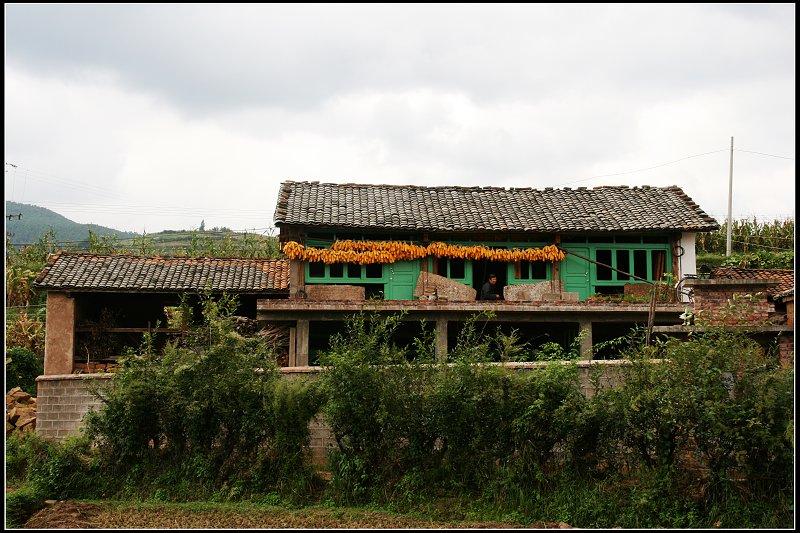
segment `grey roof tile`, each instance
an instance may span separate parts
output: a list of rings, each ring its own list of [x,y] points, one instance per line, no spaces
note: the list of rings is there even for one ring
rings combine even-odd
[[[523,232],[652,231],[664,230],[707,231],[718,229],[718,223],[708,215],[678,187],[605,187],[569,189],[500,188],[496,187],[435,187],[322,183],[289,181],[282,183],[274,218],[277,225],[292,225],[357,228],[376,228],[427,231],[519,231]]]
[[[48,258],[48,263],[36,279],[35,286],[46,289],[98,291],[151,291],[166,292],[201,291],[209,288],[214,291],[249,292],[288,292],[288,261],[281,259],[196,258],[182,257],[149,257],[125,255],[104,255],[60,252]]]

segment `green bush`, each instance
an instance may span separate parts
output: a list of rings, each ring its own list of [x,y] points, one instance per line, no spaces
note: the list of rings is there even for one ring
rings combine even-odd
[[[6,443],[6,472],[10,482],[34,488],[43,498],[58,499],[100,496],[102,491],[102,473],[98,470],[95,458],[88,439],[82,436],[71,437],[61,442],[47,440],[34,433],[16,433],[8,437]]]
[[[86,435],[57,445],[30,434],[8,438],[6,463],[9,479],[25,487],[13,503],[19,518],[46,498],[130,497],[181,500],[202,498],[265,501],[314,497],[320,487],[304,456],[309,421],[322,409],[338,444],[330,455],[332,475],[326,497],[337,503],[370,503],[404,508],[425,507],[441,500],[481,517],[567,522],[578,527],[785,527],[793,521],[793,375],[746,335],[717,330],[647,346],[634,334],[626,345],[620,386],[603,390],[596,372],[583,384],[575,361],[551,361],[534,370],[516,371],[489,362],[521,357],[513,335],[486,335],[479,326],[486,316],[475,316],[462,328],[447,363],[435,359],[434,341],[428,329],[405,349],[390,341],[404,316],[356,315],[320,358],[326,369],[319,380],[280,380],[270,348],[258,340],[237,335],[231,324],[232,300],[206,301],[203,322],[190,327],[189,333],[155,354],[151,337],[123,363],[112,388],[99,392],[105,405],[89,417]],[[588,384],[595,394],[587,398],[581,390]]]
[[[169,499],[199,498],[217,496],[236,499],[265,491],[277,490],[298,497],[309,494],[315,482],[313,473],[303,460],[303,447],[308,441],[308,423],[319,410],[323,399],[316,384],[303,381],[283,382],[280,378],[271,348],[257,337],[242,337],[233,328],[232,313],[236,306],[232,299],[205,300],[204,321],[183,339],[167,343],[162,353],[153,353],[151,339],[146,338],[139,353],[125,359],[114,377],[113,386],[98,392],[103,402],[102,409],[87,416],[86,434],[96,445],[101,470],[115,473],[123,484],[117,490],[143,495],[158,491]]]
[[[26,486],[6,494],[6,528],[20,528],[37,511],[44,507],[44,498],[32,487]]]
[[[745,268],[780,269],[793,269],[794,261],[794,253],[790,251],[778,251],[760,250],[755,252],[741,253],[742,252],[732,253],[731,257],[724,254],[702,253],[697,256],[697,267],[706,266],[712,269],[721,266]]]
[[[707,527],[716,523],[770,526],[790,524],[793,462],[791,372],[778,368],[777,360],[744,335],[718,331],[648,347],[637,341],[627,350],[631,363],[623,367],[624,386],[599,390],[589,400],[582,394],[575,363],[553,362],[541,369],[516,373],[485,362],[496,358],[492,346],[508,351],[507,345],[476,335],[475,322],[466,326],[448,364],[429,362],[430,350],[418,341],[405,351],[389,341],[401,318],[358,315],[321,358],[330,369],[322,376],[328,400],[324,411],[339,445],[331,456],[332,479],[328,495],[337,502],[411,503],[444,496],[471,500],[540,520],[562,520],[578,526],[671,527]]]
[[[36,396],[37,392],[35,379],[43,373],[43,363],[37,355],[32,351],[28,349],[20,347],[14,347],[6,349],[6,386],[7,390],[17,387],[30,394]]]
[[[399,317],[381,318],[358,315],[343,334],[333,340],[331,349],[321,361],[330,368],[322,377],[329,400],[324,409],[339,446],[332,458],[333,479],[330,493],[339,501],[356,502],[374,499],[385,501],[400,494],[431,494],[450,489],[481,490],[502,474],[520,480],[539,475],[555,458],[554,448],[568,449],[579,440],[571,429],[585,399],[578,386],[576,365],[555,363],[540,371],[517,374],[501,367],[485,364],[495,356],[487,350],[493,343],[478,334],[475,319],[466,325],[450,357],[454,364],[431,363],[425,356],[431,352],[416,342],[412,355],[388,342],[399,321]]]

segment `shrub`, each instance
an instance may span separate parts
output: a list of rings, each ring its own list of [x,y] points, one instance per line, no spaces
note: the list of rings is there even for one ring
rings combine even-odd
[[[6,527],[11,528],[20,528],[35,512],[44,507],[44,500],[34,488],[26,486],[6,494]]]
[[[330,369],[322,376],[328,400],[324,410],[339,445],[331,456],[332,479],[328,494],[337,502],[411,503],[442,496],[486,502],[494,509],[512,510],[540,520],[563,520],[578,526],[697,527],[721,524],[780,525],[789,523],[793,465],[791,372],[777,368],[777,361],[744,335],[719,330],[647,347],[633,334],[626,355],[631,361],[622,368],[623,385],[610,389],[595,389],[596,395],[588,399],[581,393],[576,364],[556,361],[541,369],[516,373],[484,362],[497,358],[491,347],[508,353],[508,335],[494,343],[468,325],[448,364],[421,362],[414,357],[419,341],[407,350],[395,346],[390,340],[399,318],[358,315],[321,358]]]
[[[645,468],[671,473],[673,497],[684,495],[704,504],[706,512],[717,502],[736,500],[733,496],[765,498],[790,494],[792,485],[792,403],[791,372],[778,368],[777,360],[769,355],[754,341],[740,333],[718,330],[697,336],[688,342],[672,339],[658,349],[667,360],[659,364],[649,358],[657,352],[655,348],[642,346],[628,355],[632,363],[625,368],[625,386],[603,392],[594,400],[612,415],[602,430],[602,437],[626,452],[614,458],[616,468]]]
[[[33,352],[42,360],[44,355],[45,335],[45,326],[43,314],[24,310],[13,313],[9,313],[6,323],[6,346],[24,348]]]
[[[13,347],[6,350],[6,384],[7,390],[18,387],[35,397],[37,393],[35,378],[43,373],[43,363],[39,357],[32,351],[28,349],[19,347]]]
[[[482,490],[500,475],[513,475],[515,480],[527,479],[553,462],[555,447],[568,448],[574,439],[570,427],[585,400],[578,387],[576,366],[554,363],[545,370],[516,374],[503,368],[485,364],[495,356],[488,351],[491,345],[508,352],[507,342],[492,342],[478,333],[475,319],[464,327],[451,356],[454,364],[431,363],[412,356],[389,342],[399,317],[382,318],[360,315],[354,318],[321,360],[330,369],[322,376],[329,401],[324,409],[339,446],[332,458],[333,479],[330,492],[340,501],[355,502],[376,499],[385,501],[398,494],[421,493],[435,494],[438,490]]]
[[[98,392],[103,404],[101,409],[87,417],[87,435],[97,445],[101,469],[128,477],[122,490],[145,493],[159,489],[170,499],[208,497],[216,492],[236,499],[272,488],[298,496],[308,493],[316,478],[303,460],[302,450],[308,439],[308,424],[319,409],[322,399],[316,384],[302,381],[281,382],[270,347],[257,337],[243,337],[235,331],[232,314],[236,306],[234,299],[204,300],[204,321],[179,340],[167,343],[162,353],[152,353],[152,338],[146,337],[138,354],[124,359],[113,379],[113,386]]]

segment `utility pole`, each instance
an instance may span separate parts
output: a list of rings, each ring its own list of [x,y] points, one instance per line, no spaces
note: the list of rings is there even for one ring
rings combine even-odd
[[[730,161],[729,176],[729,191],[728,202],[727,225],[726,254],[726,256],[730,256],[732,252],[732,194],[733,172],[734,137],[731,137]]]

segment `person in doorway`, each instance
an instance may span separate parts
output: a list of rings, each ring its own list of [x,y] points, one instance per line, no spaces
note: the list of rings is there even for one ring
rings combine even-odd
[[[483,286],[481,290],[480,297],[481,300],[498,300],[502,299],[500,294],[498,290],[499,288],[497,284],[497,276],[493,273],[489,275],[488,280]]]

